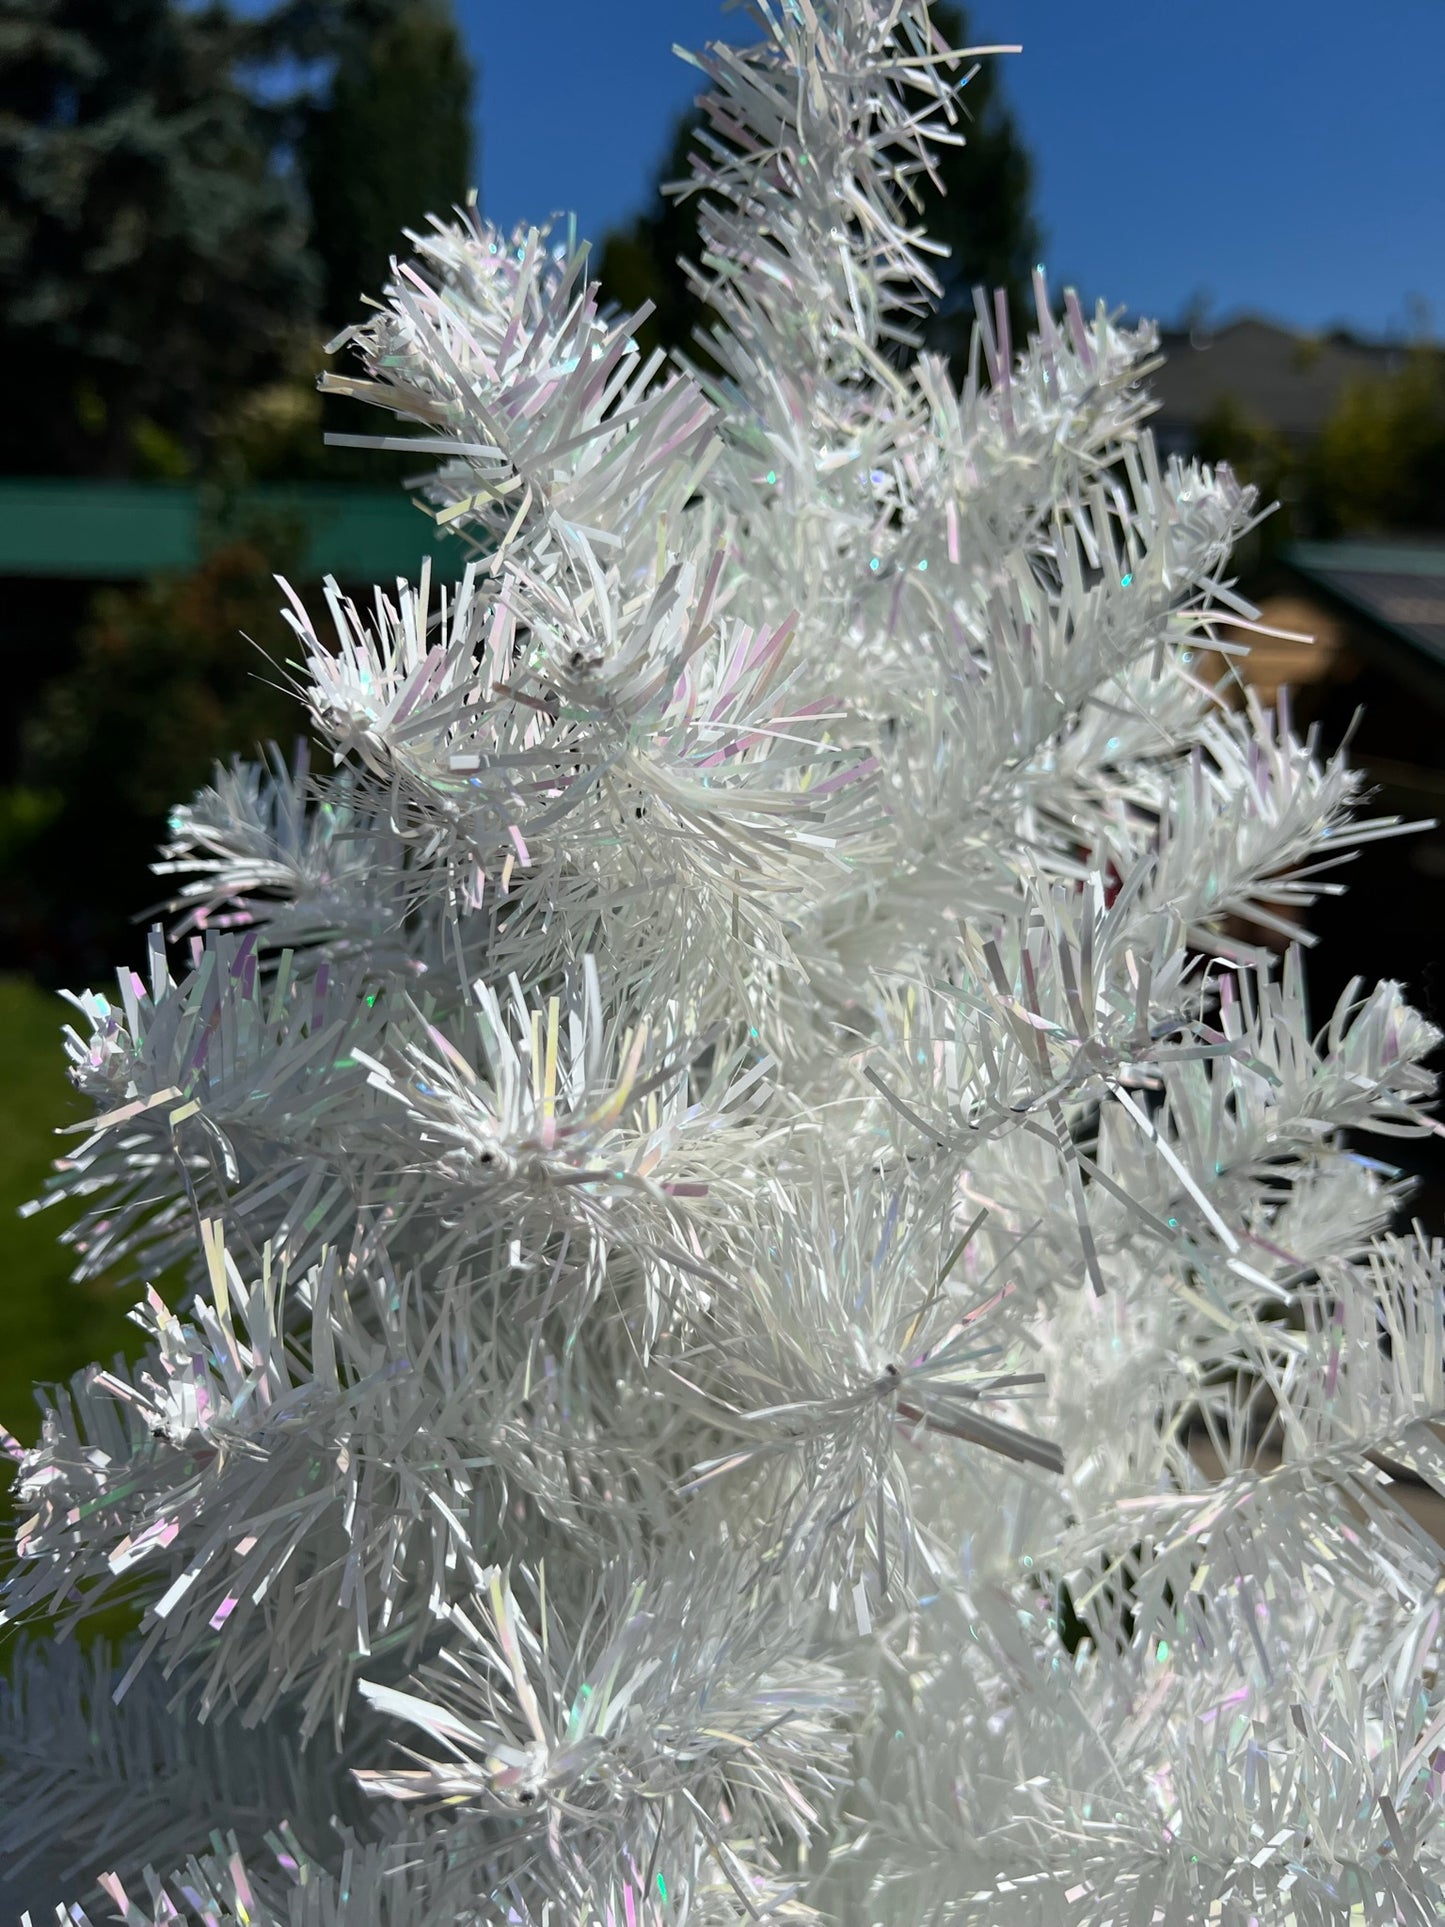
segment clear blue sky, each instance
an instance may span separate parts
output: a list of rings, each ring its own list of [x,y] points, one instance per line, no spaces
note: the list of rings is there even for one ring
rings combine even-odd
[[[1375,334],[1406,328],[1411,295],[1430,303],[1433,334],[1445,337],[1445,0],[1145,0],[1131,8],[1068,0],[974,0],[969,9],[975,42],[1021,42],[1024,52],[1006,59],[1006,88],[1035,158],[1050,280],[1167,321],[1202,291],[1219,317],[1251,308],[1310,329],[1341,321]],[[753,36],[715,0],[454,0],[470,47],[481,67],[480,150],[484,210],[505,224],[575,210],[582,233],[596,237],[641,204],[674,115],[696,92],[696,74],[669,53],[672,42]]]

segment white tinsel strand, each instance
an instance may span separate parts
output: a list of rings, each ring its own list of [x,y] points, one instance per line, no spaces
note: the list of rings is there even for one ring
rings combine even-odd
[[[594,547],[654,543],[656,520],[677,515],[697,484],[713,414],[691,381],[672,374],[657,382],[663,357],[640,362],[630,328],[600,317],[595,286],[582,279],[585,250],[557,254],[537,230],[506,239],[473,218],[467,225],[412,238],[432,284],[410,264],[398,271],[388,311],[339,337],[333,348],[352,340],[362,349],[375,381],[326,376],[328,390],[379,403],[430,429],[430,436],[403,439],[403,448],[451,458],[430,488],[447,525],[484,530],[494,570],[516,544],[565,571],[595,569]],[[625,436],[628,460],[616,459]]]
[[[1326,1927],[1357,1920],[1423,1923],[1436,1916],[1445,1866],[1432,1818],[1440,1797],[1439,1692],[1434,1683],[1415,1704],[1409,1690],[1357,1678],[1350,1623],[1358,1609],[1337,1593],[1297,1603],[1272,1593],[1265,1614],[1246,1582],[1236,1625],[1207,1658],[1153,1625],[1070,1664],[1048,1631],[1046,1598],[1021,1615],[1002,1597],[973,1593],[916,1643],[888,1680],[888,1744],[880,1736],[867,1755],[868,1826],[826,1890],[839,1919],[975,1917],[1016,1927],[1101,1927],[1117,1919],[1210,1920],[1246,1927],[1250,1917]]]

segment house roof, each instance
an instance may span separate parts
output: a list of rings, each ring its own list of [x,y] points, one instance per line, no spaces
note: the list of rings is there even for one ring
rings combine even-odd
[[[1150,386],[1160,405],[1153,425],[1160,430],[1197,427],[1223,400],[1230,399],[1250,416],[1292,439],[1308,439],[1324,425],[1348,382],[1389,373],[1401,365],[1407,350],[1399,343],[1369,343],[1343,333],[1306,338],[1258,316],[1245,316],[1207,335],[1197,330],[1160,333],[1165,363],[1150,379]]]
[[[1355,614],[1362,616],[1438,669],[1445,669],[1445,541],[1435,543],[1380,540],[1348,540],[1335,542],[1294,544],[1284,550],[1281,559],[1293,572],[1318,587]]]

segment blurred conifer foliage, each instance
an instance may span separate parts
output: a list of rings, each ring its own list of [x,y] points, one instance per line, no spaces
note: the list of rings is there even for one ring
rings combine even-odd
[[[278,113],[244,83],[250,29],[222,8],[186,9],[169,0],[0,0],[0,297],[7,364],[24,374],[7,396],[6,467],[12,472],[111,474],[183,472],[198,459],[207,421],[218,402],[271,372],[296,314],[314,308],[317,276],[306,242],[305,205],[278,160]]]
[[[464,197],[468,185],[470,74],[445,0],[283,0],[260,13],[172,0],[0,0],[0,341],[11,369],[24,370],[7,399],[6,472],[179,478],[207,467],[221,426],[258,390],[282,381],[309,386],[321,332],[337,313],[351,314],[360,284],[378,285],[401,228]],[[426,97],[426,115],[405,114],[404,100]]]
[[[472,72],[449,6],[438,0],[411,0],[410,4],[370,7],[372,19],[360,22],[347,39],[330,91],[310,116],[301,152],[313,219],[313,244],[323,270],[323,312],[329,324],[352,319],[364,293],[375,293],[387,279],[390,257],[404,246],[403,229],[419,226],[430,212],[446,218],[470,189]]]

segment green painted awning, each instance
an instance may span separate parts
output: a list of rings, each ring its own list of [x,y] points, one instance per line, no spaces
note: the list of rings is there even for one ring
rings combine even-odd
[[[264,542],[269,532],[294,554],[299,548],[301,580],[333,575],[348,584],[416,577],[424,557],[431,555],[434,579],[459,580],[467,558],[466,544],[439,531],[429,516],[401,491],[322,485],[273,485],[226,493],[183,485],[0,478],[0,576],[122,581],[193,568],[219,542],[249,533]]]

